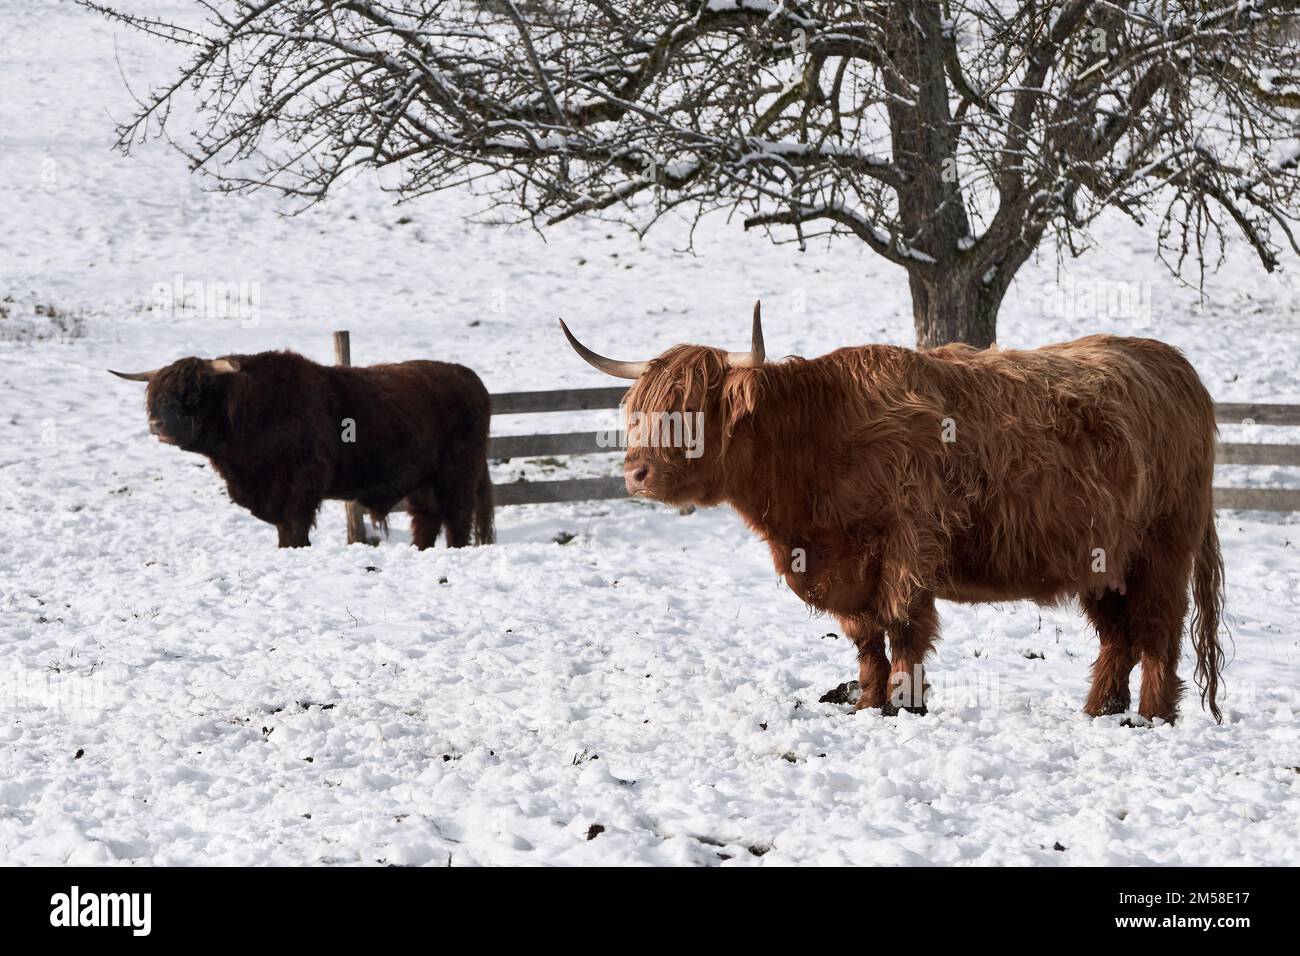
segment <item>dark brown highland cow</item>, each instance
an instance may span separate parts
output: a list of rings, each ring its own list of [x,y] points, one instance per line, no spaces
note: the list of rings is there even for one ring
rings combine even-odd
[[[432,547],[442,527],[451,547],[493,541],[493,503],[486,459],[490,413],[490,397],[476,374],[464,366],[434,361],[415,361],[366,367],[325,367],[290,351],[228,356],[212,360],[185,358],[152,372],[111,374],[147,383],[146,404],[151,432],[161,441],[206,456],[226,482],[231,500],[278,528],[280,547],[306,547],[319,505],[326,498],[358,501],[380,521],[405,497],[415,546]]]
[[[805,602],[836,617],[859,651],[860,708],[925,712],[922,663],[939,635],[935,600],[984,602],[1026,599],[1047,605],[1077,598],[1101,637],[1085,712],[1101,716],[1130,710],[1129,673],[1141,661],[1140,715],[1173,721],[1181,689],[1177,668],[1189,589],[1196,607],[1190,625],[1202,702],[1221,721],[1216,699],[1221,665],[1222,564],[1214,522],[1212,483],[1216,429],[1212,401],[1191,366],[1176,349],[1153,340],[1099,335],[1025,352],[952,345],[925,351],[878,345],[841,349],[821,357],[766,364],[757,306],[750,353],[682,344],[647,362],[617,362],[592,353],[563,330],[584,360],[607,373],[636,380],[625,400],[630,419],[651,422],[667,413],[702,412],[705,446],[693,459],[664,444],[662,430],[630,428],[624,475],[629,493],[679,505],[728,503],[768,542],[779,573]]]

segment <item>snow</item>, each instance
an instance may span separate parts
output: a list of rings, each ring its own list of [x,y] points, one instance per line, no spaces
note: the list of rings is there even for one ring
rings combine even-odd
[[[461,222],[476,200],[447,194],[396,208],[376,175],[363,174],[324,206],[289,219],[269,194],[238,197],[204,194],[179,156],[158,142],[128,160],[108,151],[112,122],[132,108],[114,57],[137,92],[169,76],[159,47],[65,3],[0,0],[5,22],[0,180],[6,217],[0,264],[0,514],[0,863],[11,864],[1021,864],[1294,864],[1300,861],[1299,517],[1221,512],[1234,652],[1221,727],[1188,694],[1179,724],[1140,729],[1080,714],[1096,640],[1072,608],[945,605],[929,716],[885,718],[817,700],[855,672],[853,651],[831,620],[811,616],[774,576],[765,550],[726,509],[679,514],[633,501],[501,509],[496,547],[415,552],[401,519],[380,547],[345,547],[342,507],[326,504],[309,550],[277,551],[274,531],[229,503],[209,466],[149,438],[138,386],[108,378],[103,368],[146,369],[180,356],[290,347],[329,361],[331,329],[351,328],[355,362],[432,356],[472,364],[494,391],[609,385],[570,353],[553,320],[559,314],[598,351],[641,359],[681,340],[744,347],[751,301],[761,296],[770,351],[811,355],[861,341],[911,342],[905,274],[850,240],[797,253],[714,217],[696,229],[670,221],[645,236],[576,218],[542,236]],[[1025,347],[1101,330],[1153,335],[1184,348],[1219,401],[1300,402],[1296,263],[1269,277],[1239,248],[1200,298],[1156,265],[1150,236],[1118,220],[1103,226],[1095,250],[1059,271],[1050,253],[1021,271],[1002,312],[999,343]],[[551,415],[498,422],[516,432],[596,427],[598,415]],[[1300,485],[1294,469],[1230,468],[1223,481]],[[1225,438],[1296,442],[1297,430],[1241,426]],[[1142,309],[1114,309],[1108,283],[1140,283]],[[533,463],[553,476],[617,468],[609,455],[567,466]]]

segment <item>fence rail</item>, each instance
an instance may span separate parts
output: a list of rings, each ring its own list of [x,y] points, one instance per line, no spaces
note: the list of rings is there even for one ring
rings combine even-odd
[[[595,431],[509,436],[495,436],[490,439],[489,454],[492,458],[534,457],[564,455],[579,455],[621,451],[621,449],[599,446]]]
[[[627,391],[626,387],[601,387],[550,391],[530,391],[492,394],[492,415],[539,413],[570,411],[616,409]]]
[[[1300,489],[1248,488],[1214,487],[1214,501],[1216,509],[1229,510],[1253,510],[1277,512],[1289,512],[1300,511]]]
[[[494,494],[497,505],[506,505],[616,499],[626,497],[622,478],[610,476],[538,481],[522,480],[494,485]],[[492,396],[493,416],[616,409],[627,390],[622,386],[578,389],[500,393]],[[602,446],[595,431],[493,436],[488,454],[495,459],[572,456],[614,452],[620,449]],[[1216,508],[1283,512],[1300,510],[1300,489],[1215,487]],[[1231,465],[1271,465],[1283,467],[1300,467],[1300,444],[1220,442],[1217,448],[1216,463]],[[1217,403],[1214,410],[1219,424],[1251,424],[1263,426],[1300,426],[1300,406],[1257,403]]]
[[[1277,426],[1300,426],[1300,406],[1278,404],[1232,403],[1215,403],[1216,420],[1221,424],[1251,424]]]

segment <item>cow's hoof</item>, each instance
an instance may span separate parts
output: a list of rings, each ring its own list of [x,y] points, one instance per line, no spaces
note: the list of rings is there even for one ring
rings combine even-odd
[[[1107,698],[1099,704],[1086,708],[1086,712],[1093,717],[1111,716],[1128,712],[1131,705],[1131,700],[1113,696]]]
[[[1122,719],[1119,723],[1120,727],[1133,728],[1149,728],[1154,726],[1153,721],[1143,716],[1130,714]]]
[[[856,704],[860,699],[860,686],[858,681],[850,681],[840,684],[827,692],[819,699],[819,703],[842,704]]]
[[[920,716],[925,716],[928,712],[926,705],[908,706],[900,707],[888,702],[886,702],[882,709],[882,716],[896,716],[903,711]]]

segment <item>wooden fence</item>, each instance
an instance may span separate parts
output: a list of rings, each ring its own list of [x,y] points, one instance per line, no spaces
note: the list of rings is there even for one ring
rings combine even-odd
[[[613,499],[626,497],[625,480],[620,476],[540,481],[518,481],[494,485],[494,500],[497,505]],[[492,394],[492,416],[573,411],[617,409],[627,388],[613,387]],[[596,430],[589,431],[511,436],[492,436],[488,456],[493,460],[538,457],[558,457],[617,452],[622,449],[600,446]]]
[[[1214,492],[1215,508],[1283,512],[1300,511],[1300,489],[1225,487],[1216,486]],[[1219,442],[1216,451],[1216,463],[1228,465],[1267,465],[1285,467],[1300,467],[1300,444]],[[1215,403],[1216,419],[1220,425],[1287,426],[1300,426],[1300,406],[1275,404],[1231,403]]]
[[[492,396],[493,416],[572,411],[616,409],[626,390],[623,386],[566,390],[500,393]],[[624,498],[626,494],[622,477],[607,477],[538,481],[516,481],[493,486],[497,505],[502,505]],[[490,456],[494,460],[518,458],[574,456],[609,452],[615,449],[600,446],[595,429],[583,432],[498,436],[491,439]],[[1300,489],[1215,487],[1215,503],[1217,508],[1274,511],[1300,511]],[[1300,467],[1300,444],[1219,442],[1216,461],[1220,464]],[[1225,403],[1214,406],[1219,424],[1270,426],[1300,426],[1300,405]]]

